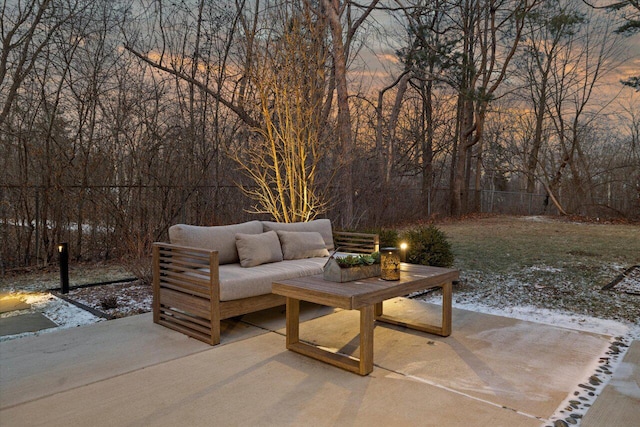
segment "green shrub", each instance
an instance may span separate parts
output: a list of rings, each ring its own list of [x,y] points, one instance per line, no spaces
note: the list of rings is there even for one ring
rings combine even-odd
[[[379,236],[379,245],[381,248],[386,247],[395,247],[399,246],[399,235],[397,230],[393,229],[387,229],[383,228],[376,231]]]
[[[403,233],[402,238],[408,245],[406,260],[409,263],[442,267],[449,267],[453,265],[454,259],[450,244],[447,240],[446,235],[440,230],[431,224],[427,227],[422,226],[418,228],[409,230]]]

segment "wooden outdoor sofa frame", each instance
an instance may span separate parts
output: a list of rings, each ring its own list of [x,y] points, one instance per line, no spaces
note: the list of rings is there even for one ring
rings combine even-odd
[[[220,301],[220,287],[218,251],[180,246],[156,241],[153,246],[153,322],[182,333],[211,345],[220,344],[222,320],[286,304],[285,297],[271,293],[252,297],[229,301]],[[342,252],[363,253],[371,253],[379,250],[378,234],[370,234],[333,231],[334,246]],[[202,270],[208,268],[208,272]]]

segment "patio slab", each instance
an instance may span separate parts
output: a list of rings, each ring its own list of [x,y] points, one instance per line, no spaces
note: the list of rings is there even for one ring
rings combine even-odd
[[[610,345],[610,337],[507,318],[453,309],[453,334],[448,337],[440,337],[385,324],[376,324],[374,332],[374,364],[416,380],[438,385],[447,389],[542,419],[548,419],[579,382],[588,379],[592,374],[598,359]],[[357,334],[359,329],[359,312],[345,310],[328,317],[319,318],[302,324],[300,329],[301,339],[358,357]],[[439,321],[441,307],[399,297],[384,304],[385,313],[428,323]]]
[[[121,375],[152,365],[210,349],[210,346],[153,323],[152,317],[149,313],[45,334],[8,341],[0,342],[0,409],[96,382],[114,376]],[[225,322],[223,344],[263,333],[266,331],[237,322]]]
[[[221,345],[212,347],[152,323],[151,315],[142,315],[0,343],[0,418],[3,426],[26,425],[162,425],[330,425],[539,426],[545,422],[565,397],[588,376],[608,341],[608,337],[455,309],[452,337],[444,338],[396,327],[378,325],[375,329],[375,370],[368,376],[362,377],[286,350],[282,308],[245,316],[255,327],[236,320],[227,323]],[[357,349],[354,338],[358,327],[357,312],[309,308],[308,321],[302,324],[301,335],[348,353]],[[439,316],[439,307],[400,298],[385,305],[385,313],[400,310],[422,319]]]
[[[210,346],[164,327],[154,324],[150,313],[55,332],[0,343],[0,409],[85,385],[113,376],[125,374],[132,371],[214,348]],[[284,327],[284,308],[276,308],[245,316],[249,322],[256,322],[258,328],[236,318],[222,321],[221,344],[215,348],[270,332],[269,326]],[[301,310],[301,317],[307,320],[334,312],[331,308],[306,303]]]
[[[0,292],[0,314],[13,311],[20,310],[28,310],[31,306],[20,298],[15,296],[10,293],[4,292]]]
[[[41,313],[27,313],[8,317],[0,318],[0,336],[13,335],[28,332],[33,332],[59,326]]]
[[[62,426],[73,425],[143,425],[166,426],[185,425],[194,426],[219,425],[286,426],[309,425],[320,426],[353,425],[382,426],[447,425],[538,426],[540,421],[494,406],[490,405],[378,368],[368,377],[361,377],[283,350],[285,338],[277,334],[269,333],[164,363],[13,407],[2,411],[3,426],[34,425]]]

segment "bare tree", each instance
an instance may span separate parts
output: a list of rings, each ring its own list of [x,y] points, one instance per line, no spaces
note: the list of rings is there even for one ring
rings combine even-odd
[[[535,0],[526,0],[506,2],[463,0],[460,4],[460,29],[463,41],[461,68],[462,74],[458,88],[459,94],[459,136],[451,186],[451,211],[453,215],[459,215],[468,209],[469,193],[469,179],[471,171],[471,160],[472,148],[477,145],[476,160],[476,196],[474,200],[474,209],[479,210],[479,187],[481,168],[483,130],[489,105],[506,76],[511,60],[515,54],[520,42],[527,14],[539,3]]]
[[[553,97],[550,79],[557,56],[561,54],[568,37],[572,36],[584,20],[583,16],[569,3],[562,1],[552,1],[546,3],[538,10],[527,18],[528,35],[523,52],[523,62],[529,91],[535,115],[535,125],[534,134],[531,141],[525,168],[527,179],[526,192],[534,193],[537,181],[536,172],[539,162],[538,158],[543,141],[543,136],[548,110],[548,100]]]
[[[615,29],[615,33],[627,36],[631,36],[640,32],[640,1],[636,0],[621,0],[608,2],[602,4],[591,1],[583,0],[584,3],[595,9],[602,9],[611,12],[618,12],[623,22]],[[622,84],[633,88],[637,91],[640,91],[640,76],[631,76],[621,81]]]
[[[607,31],[608,23],[591,17],[580,31],[571,37],[570,41],[554,59],[551,71],[551,80],[553,87],[553,97],[551,105],[551,118],[555,127],[558,155],[558,159],[553,162],[552,171],[546,173],[545,187],[549,196],[561,212],[565,212],[558,197],[558,191],[567,167],[571,170],[572,189],[578,199],[587,199],[591,201],[593,197],[589,183],[591,175],[589,166],[583,145],[586,133],[601,107],[597,107],[591,112],[589,108],[596,87],[598,83],[611,66],[616,54],[616,41]]]
[[[349,104],[349,90],[347,80],[347,64],[349,60],[351,48],[358,30],[378,4],[379,0],[371,0],[368,4],[361,6],[350,1],[332,0],[321,0],[321,9],[315,13],[327,20],[331,32],[332,48],[332,69],[336,92],[337,106],[337,133],[340,146],[340,155],[342,172],[340,176],[341,202],[343,206],[342,215],[342,225],[350,226],[354,224],[353,186],[353,172],[352,167],[354,156],[354,145],[352,133],[352,121]],[[361,15],[356,15],[357,9],[362,9]]]
[[[308,221],[325,211],[327,204],[327,196],[319,186],[319,164],[325,149],[320,138],[322,123],[318,112],[322,106],[326,79],[324,75],[326,56],[324,29],[314,18],[309,9],[298,9],[294,7],[290,10],[285,8],[274,11],[272,21],[276,26],[269,38],[254,46],[255,55],[252,61],[250,80],[256,88],[260,105],[262,126],[251,129],[257,134],[243,148],[229,153],[251,179],[249,186],[242,186],[245,193],[256,202],[253,213],[267,213],[280,222]]]
[[[453,3],[446,0],[439,0],[431,2],[419,1],[402,9],[405,16],[410,45],[400,51],[400,56],[407,69],[411,71],[410,86],[419,94],[420,108],[416,113],[418,118],[416,133],[418,139],[419,159],[421,171],[421,189],[423,206],[428,208],[432,199],[433,179],[433,159],[436,148],[436,137],[439,127],[443,122],[438,120],[438,111],[443,111],[445,102],[438,102],[448,98],[442,88],[443,84],[456,85],[456,75],[460,71],[454,50],[459,36],[455,30],[452,11]],[[450,145],[453,141],[443,137],[440,141],[441,145]],[[441,138],[446,135],[441,133]]]
[[[73,18],[85,5],[79,1],[67,0],[63,2],[54,2],[50,0],[30,0],[25,2],[8,0],[0,8],[0,25],[2,49],[0,55],[0,91],[4,98],[0,112],[0,126],[2,126],[12,106],[21,85],[34,68],[40,55],[49,44],[52,38],[63,24]]]

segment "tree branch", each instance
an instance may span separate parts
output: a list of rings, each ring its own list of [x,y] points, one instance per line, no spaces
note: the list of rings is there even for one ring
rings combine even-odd
[[[244,123],[253,128],[257,128],[261,126],[260,122],[251,117],[247,111],[221,96],[219,91],[214,91],[205,84],[196,79],[177,70],[170,68],[152,60],[147,56],[137,51],[125,43],[124,48],[135,56],[154,68],[168,73],[200,88],[215,98],[215,99],[235,113]]]

